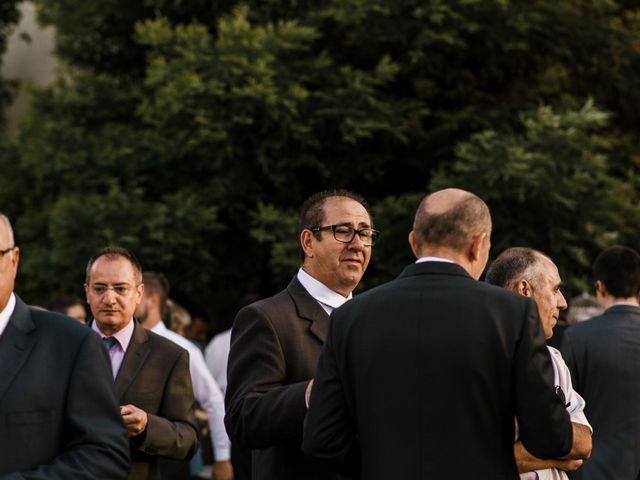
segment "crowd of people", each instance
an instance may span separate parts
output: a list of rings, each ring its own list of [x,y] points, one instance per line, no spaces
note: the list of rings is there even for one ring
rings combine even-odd
[[[301,266],[285,289],[268,299],[248,297],[234,319],[233,328],[213,338],[204,351],[186,338],[186,329],[194,328],[187,312],[168,299],[169,283],[163,274],[143,270],[135,255],[121,247],[106,246],[87,261],[84,287],[90,315],[86,317],[83,299],[65,298],[50,310],[29,306],[13,291],[21,255],[8,217],[0,216],[0,480],[36,479],[188,479],[202,474],[202,458],[212,465],[207,475],[216,480],[451,479],[640,480],[640,254],[619,244],[605,249],[594,261],[593,276],[598,316],[564,327],[560,349],[549,345],[562,312],[568,306],[562,291],[561,274],[549,253],[517,245],[500,253],[487,268],[493,223],[487,205],[473,193],[451,188],[428,194],[418,206],[408,242],[416,258],[396,279],[352,297],[366,270],[379,236],[363,197],[343,189],[313,194],[302,207],[298,225]]]

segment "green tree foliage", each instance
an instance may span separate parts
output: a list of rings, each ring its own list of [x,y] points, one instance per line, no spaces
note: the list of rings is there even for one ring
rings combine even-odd
[[[403,0],[252,1],[146,0],[142,3],[56,0],[38,0],[41,18],[58,29],[58,53],[67,66],[56,85],[33,94],[31,115],[15,144],[0,150],[0,191],[0,206],[15,219],[23,253],[19,289],[28,301],[44,304],[59,293],[79,292],[88,255],[108,242],[123,244],[138,254],[145,268],[168,273],[178,299],[222,316],[221,325],[230,321],[236,301],[249,291],[265,295],[282,288],[299,264],[295,216],[306,196],[325,188],[350,188],[370,199],[376,227],[384,232],[361,288],[370,287],[397,275],[412,256],[406,241],[416,205],[427,189],[450,184],[470,188],[486,198],[494,211],[494,252],[513,243],[527,243],[557,257],[571,288],[583,287],[586,269],[597,249],[613,241],[628,242],[638,237],[636,213],[640,144],[637,132],[638,112],[639,11],[634,2],[613,1]]]
[[[595,255],[605,247],[631,238],[640,219],[637,196],[631,183],[612,175],[608,160],[612,147],[611,142],[598,134],[608,121],[608,116],[588,102],[581,109],[557,113],[549,107],[542,107],[532,113],[522,115],[521,124],[501,131],[488,130],[472,135],[469,140],[458,145],[455,160],[433,177],[431,188],[436,189],[455,184],[475,192],[488,203],[493,217],[493,252],[497,254],[511,246],[530,246],[546,252],[555,259],[570,291],[587,290],[590,267]]]
[[[7,48],[7,41],[12,29],[17,23],[20,17],[17,5],[19,0],[0,0],[0,61]],[[14,85],[4,79],[0,78],[0,132],[4,127],[5,118],[2,113],[5,107],[10,104],[12,96]]]

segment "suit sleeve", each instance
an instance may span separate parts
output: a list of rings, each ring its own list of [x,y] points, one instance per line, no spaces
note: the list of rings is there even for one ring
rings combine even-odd
[[[306,454],[331,465],[333,469],[350,477],[358,478],[358,464],[359,446],[355,427],[350,416],[339,367],[340,357],[338,342],[333,326],[339,322],[332,317],[330,324],[328,337],[322,350],[319,359],[310,400],[309,409],[304,422],[303,450]]]
[[[194,399],[189,370],[189,356],[187,350],[182,350],[173,367],[168,379],[162,401],[162,405],[158,415],[148,414],[148,422],[146,430],[142,435],[132,438],[132,446],[146,453],[179,460],[192,458],[198,446],[197,433],[194,416]]]
[[[264,311],[253,305],[243,308],[238,314],[234,323],[229,357],[225,423],[232,442],[236,442],[246,448],[263,448],[302,436],[302,429],[306,408],[304,396],[308,381],[287,384],[285,360],[277,332]]]
[[[68,383],[68,391],[64,414],[67,433],[66,445],[62,453],[49,463],[40,466],[32,471],[0,475],[1,480],[85,480],[101,478],[118,479],[127,479],[130,461],[128,437],[119,414],[119,407],[114,391],[110,362],[98,336],[89,331],[79,348]]]
[[[559,458],[567,454],[571,449],[573,437],[571,422],[564,404],[555,392],[553,381],[553,371],[550,356],[542,332],[536,306],[528,299],[520,340],[515,353],[514,372],[516,411],[520,432],[520,439],[527,450],[540,459]]]

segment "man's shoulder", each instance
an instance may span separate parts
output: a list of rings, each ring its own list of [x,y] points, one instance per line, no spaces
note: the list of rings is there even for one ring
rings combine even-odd
[[[69,341],[76,339],[82,339],[92,334],[91,328],[63,314],[29,306],[28,305],[27,310],[35,327],[43,332],[45,337],[58,336],[64,336]]]
[[[188,353],[187,350],[172,340],[154,332],[147,330],[148,341],[151,349],[165,355],[173,357],[179,356],[185,353]],[[140,325],[139,328],[143,328]]]

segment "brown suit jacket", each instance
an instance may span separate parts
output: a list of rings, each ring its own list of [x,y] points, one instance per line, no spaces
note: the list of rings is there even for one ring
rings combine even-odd
[[[253,480],[303,480],[336,478],[325,469],[305,458],[301,451],[302,431],[306,408],[304,396],[308,381],[313,378],[318,357],[326,336],[329,316],[295,277],[286,289],[272,297],[254,303],[240,310],[234,322],[228,366],[228,383],[226,393],[226,426],[232,441],[253,450]]]
[[[115,381],[115,389],[120,405],[132,404],[148,413],[148,424],[144,433],[136,437],[132,437],[130,442],[132,462],[129,480],[155,479],[160,478],[158,460],[160,456],[175,459],[190,459],[197,449],[197,432],[195,427],[193,390],[188,365],[188,352],[169,340],[145,329],[136,322],[132,338]]]

